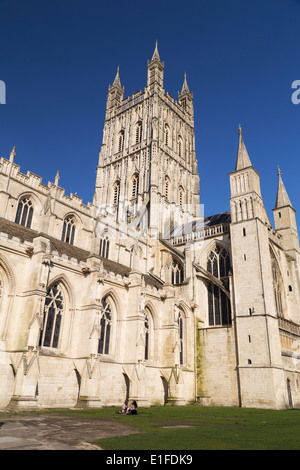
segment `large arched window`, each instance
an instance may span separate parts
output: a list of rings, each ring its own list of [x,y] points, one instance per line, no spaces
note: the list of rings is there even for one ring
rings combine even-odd
[[[140,122],[138,122],[136,126],[136,143],[140,143],[142,138],[142,123]]]
[[[19,202],[16,215],[15,222],[16,223],[25,227],[30,228],[31,226],[32,219],[33,215],[33,204],[30,198],[28,197],[23,197]]]
[[[71,216],[66,217],[63,224],[63,228],[61,240],[72,245],[73,245],[74,241],[75,233],[75,226],[76,228],[75,220],[74,216],[70,215]]]
[[[108,258],[109,256],[109,249],[110,243],[107,234],[106,234],[102,236],[100,240],[99,255],[100,256],[104,258]]]
[[[181,284],[183,282],[184,278],[184,272],[183,265],[178,261],[173,259],[172,266],[171,281],[173,285]]]
[[[40,340],[39,344],[40,346],[56,348],[58,347],[59,336],[61,327],[62,318],[64,310],[64,302],[63,295],[60,284],[58,283],[52,286],[48,289],[45,302],[43,324],[43,328],[41,332]]]
[[[283,284],[282,279],[278,265],[272,250],[270,250],[271,260],[272,269],[273,285],[277,315],[280,317],[284,317],[283,308]]]
[[[230,300],[222,288],[212,282],[208,282],[207,291],[208,289],[208,300],[209,322],[209,326],[218,325],[224,325],[231,324],[231,311]],[[229,252],[223,248],[217,245],[214,250],[211,251],[207,261],[207,271],[222,282],[224,287],[228,292],[229,288],[230,258]]]
[[[100,333],[98,347],[98,354],[109,354],[110,342],[111,331],[112,317],[111,307],[109,301],[110,300],[106,298],[102,300],[102,306],[103,308],[100,323]]]

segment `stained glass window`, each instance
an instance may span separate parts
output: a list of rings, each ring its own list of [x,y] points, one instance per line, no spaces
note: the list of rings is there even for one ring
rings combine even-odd
[[[111,326],[112,320],[111,309],[110,305],[107,300],[108,299],[104,299],[102,302],[103,309],[101,318],[100,323],[100,334],[98,348],[98,353],[101,354],[109,354],[110,337],[111,331]]]
[[[57,348],[58,344],[62,317],[64,309],[64,301],[61,288],[60,288],[59,284],[54,284],[47,292],[45,303],[44,311],[43,328],[41,332],[40,341],[40,346],[50,347]]]
[[[210,326],[217,325],[224,325],[231,324],[231,311],[230,300],[222,288],[211,282],[208,282],[207,288],[208,296],[208,318]],[[217,245],[214,250],[211,251],[207,261],[207,271],[222,282],[224,287],[228,292],[229,288],[230,256],[228,251]]]

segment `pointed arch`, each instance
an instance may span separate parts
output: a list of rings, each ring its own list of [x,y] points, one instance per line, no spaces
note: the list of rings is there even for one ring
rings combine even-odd
[[[231,263],[230,254],[228,250],[220,244],[216,243],[213,249],[212,248],[207,258],[207,264],[206,266],[207,272],[219,281],[225,289],[221,288],[218,284],[211,281],[207,281],[208,309],[208,322],[210,326],[231,324],[231,306],[230,299],[226,293],[229,292],[229,277],[231,269]]]
[[[154,308],[151,302],[147,301],[145,305],[145,322],[144,327],[145,325],[145,355],[144,359],[147,361],[155,361],[155,355],[157,343],[157,321]]]
[[[63,226],[61,238],[61,241],[73,245],[74,243],[76,229],[78,226],[78,224],[76,216],[72,213],[65,215],[63,222]]]
[[[170,146],[169,143],[170,145],[170,129],[168,125],[169,124],[165,124],[164,129],[164,141],[165,145]]]
[[[0,339],[5,341],[7,333],[9,324],[10,315],[12,311],[13,301],[16,289],[16,281],[15,277],[14,272],[10,264],[4,256],[0,254],[0,314]]]
[[[59,274],[54,277],[49,281],[48,286],[51,286],[56,283],[61,283],[64,287],[66,291],[68,297],[69,303],[69,308],[72,310],[76,309],[75,308],[75,296],[74,291],[72,285],[67,276],[65,273],[60,273],[62,274]]]
[[[275,252],[270,245],[269,250],[270,248],[270,254],[272,274],[273,287],[275,304],[277,316],[283,318],[285,317],[286,305],[285,293],[283,279],[279,263]]]
[[[120,344],[120,332],[116,330],[119,323],[120,311],[120,303],[115,293],[112,289],[108,289],[103,295],[101,301],[102,307],[100,323],[100,330],[98,348],[98,354],[107,355],[111,356],[111,357],[115,356],[118,351],[118,348]]]
[[[43,325],[40,336],[39,343],[40,347],[44,347],[55,348],[61,350],[66,350],[70,347],[74,317],[75,305],[75,296],[70,282],[65,274],[62,273],[52,278],[48,284],[43,313]]]
[[[120,179],[116,180],[113,186],[113,203],[114,205],[118,205],[119,204],[120,194]]]
[[[139,191],[139,173],[137,172],[135,172],[132,177],[131,180],[131,184],[132,188],[131,197],[132,198],[136,199],[138,197]]]
[[[174,256],[172,260],[171,273],[171,281],[173,285],[182,284],[184,280],[184,267],[182,263],[177,259]]]
[[[140,120],[136,123],[135,132],[135,143],[137,144],[141,142],[142,138],[142,121]]]
[[[166,174],[164,181],[164,193],[165,199],[168,203],[170,196],[170,189],[171,183],[170,179]]]
[[[184,200],[185,193],[184,189],[182,185],[179,185],[178,191],[179,199],[179,204],[182,209],[185,201]]]
[[[125,133],[123,129],[119,132],[118,137],[118,152],[122,152],[124,148]]]
[[[109,258],[110,240],[109,236],[107,231],[104,231],[100,237],[99,253],[99,257],[100,256],[107,259]]]

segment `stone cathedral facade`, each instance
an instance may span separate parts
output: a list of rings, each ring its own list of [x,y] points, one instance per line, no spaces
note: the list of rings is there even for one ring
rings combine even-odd
[[[195,148],[193,97],[185,78],[177,100],[164,90],[164,64],[160,59],[156,43],[154,54],[147,66],[147,86],[130,97],[125,98],[118,71],[112,86],[109,86],[102,144],[98,164],[93,202],[86,204],[76,195],[67,196],[59,184],[59,172],[54,181],[44,185],[40,177],[30,172],[22,173],[16,162],[15,148],[8,159],[1,157],[0,165],[0,409],[13,409],[53,407],[97,407],[122,404],[125,398],[136,399],[140,406],[196,403],[210,405],[279,408],[300,407],[300,255],[295,213],[279,172],[273,227],[266,212],[260,190],[260,176],[251,163],[240,128],[237,157],[232,157],[232,171],[229,176],[231,195],[227,212],[205,217],[200,208],[199,176]]]

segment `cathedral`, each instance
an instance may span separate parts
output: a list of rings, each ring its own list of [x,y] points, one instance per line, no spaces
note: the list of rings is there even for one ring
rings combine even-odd
[[[130,97],[125,97],[118,69],[113,83],[108,89],[103,135],[97,168],[93,201],[86,204],[75,194],[66,195],[59,183],[59,171],[53,182],[42,183],[42,178],[31,172],[21,173],[14,147],[9,157],[0,159],[0,410],[52,408],[96,408],[122,404],[125,399],[136,400],[139,406],[188,404],[269,408],[276,409],[300,407],[300,254],[295,212],[278,169],[278,188],[274,192],[273,226],[266,212],[260,189],[260,175],[251,163],[240,128],[237,137],[237,153],[233,152],[228,211],[205,217],[200,204],[199,178],[195,144],[193,95],[184,76],[182,89],[176,101],[164,88],[164,66],[156,44],[152,59],[147,62],[147,85]]]

